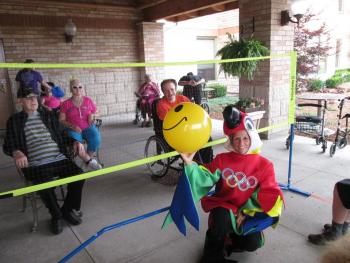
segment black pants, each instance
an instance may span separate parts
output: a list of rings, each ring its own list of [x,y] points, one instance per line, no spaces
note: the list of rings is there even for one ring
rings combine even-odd
[[[199,105],[201,104],[202,94],[201,96],[202,90],[201,84],[197,86],[193,87],[187,87],[185,86],[183,90],[183,95],[187,97],[191,101],[193,97],[195,103]]]
[[[213,159],[213,150],[211,146],[209,147],[203,148],[198,151],[194,157],[194,161],[195,160],[200,163],[206,164],[211,162]],[[210,136],[208,142],[211,142],[212,140],[212,139]]]
[[[48,182],[53,180],[57,178],[63,178],[79,174],[83,171],[71,161],[68,159],[56,162],[38,166],[23,168],[22,171],[27,180],[33,181],[33,184],[38,184]],[[64,204],[62,208],[67,211],[76,210],[80,210],[84,180],[83,180],[67,184],[67,193],[65,199]],[[58,204],[57,199],[54,188],[49,188],[38,192],[43,202],[48,209],[52,217],[53,218],[58,219],[62,217],[62,213]]]
[[[341,201],[343,205],[346,209],[350,209],[350,179],[344,179],[336,183],[336,185],[339,195]]]
[[[135,113],[135,119],[138,120],[141,113],[140,100],[140,98],[138,98],[136,102]]]
[[[233,248],[248,251],[254,251],[260,247],[262,242],[262,234],[263,233],[259,232],[244,236],[240,236],[233,233],[232,224],[230,216],[229,210],[219,207],[212,210],[210,215],[211,219],[210,225],[208,230],[206,236],[202,260],[201,262],[216,262],[224,258],[224,253],[223,253],[225,238],[229,236],[232,240]]]

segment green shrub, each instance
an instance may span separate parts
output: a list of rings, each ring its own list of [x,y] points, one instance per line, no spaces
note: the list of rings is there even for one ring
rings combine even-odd
[[[341,78],[343,78],[343,83],[348,82],[350,82],[350,73],[349,73]]]
[[[333,76],[331,77],[334,78],[341,78],[341,82],[339,84],[343,83],[348,82],[350,81],[350,69],[344,69],[340,70],[337,70]]]
[[[327,88],[334,88],[338,86],[338,85],[342,83],[342,78],[338,76],[334,76],[331,78],[326,80],[325,84]]]
[[[319,91],[323,88],[325,84],[324,81],[323,81],[319,79],[314,79],[310,81],[310,83],[309,90],[314,91]]]
[[[211,88],[214,89],[213,96],[213,98],[218,97],[222,97],[226,96],[227,92],[227,86],[226,86],[222,84],[216,83],[211,84],[207,85],[207,88]]]
[[[343,69],[339,70],[336,70],[334,76],[341,76],[350,74],[350,69]]]

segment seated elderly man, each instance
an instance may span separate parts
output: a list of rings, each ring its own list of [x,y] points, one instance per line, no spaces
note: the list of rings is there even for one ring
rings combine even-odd
[[[4,140],[3,149],[4,153],[10,156],[14,159],[16,165],[23,173],[26,178],[36,184],[47,182],[58,177],[62,178],[82,173],[81,169],[66,157],[66,148],[58,126],[58,121],[54,114],[44,109],[38,109],[38,104],[37,95],[31,87],[21,85],[18,90],[17,95],[18,101],[22,106],[22,111],[17,113],[10,117],[7,123],[6,135]],[[81,215],[76,212],[80,210],[84,180],[68,184],[66,197],[63,206],[60,208],[53,188],[42,190],[38,192],[43,202],[48,209],[51,216],[51,233],[58,234],[62,232],[62,219],[73,225],[77,225],[82,222]]]
[[[185,96],[176,94],[176,90],[177,86],[176,80],[172,79],[166,79],[161,82],[161,89],[164,94],[164,97],[160,100],[159,101],[157,105],[157,114],[159,118],[159,119],[163,121],[168,111],[173,107],[183,102],[190,102],[190,100],[186,97]],[[201,158],[204,163],[208,163],[212,160],[213,156],[213,152],[212,147],[207,147],[200,150],[199,151]],[[196,155],[196,159],[200,158],[197,156]],[[211,141],[211,138],[208,140]]]
[[[161,89],[164,95],[164,97],[158,102],[157,107],[157,114],[160,120],[164,120],[165,117],[168,111],[173,107],[180,103],[185,102],[190,102],[190,100],[186,97],[182,95],[177,95],[176,92],[177,85],[176,80],[172,79],[166,79],[161,82]]]

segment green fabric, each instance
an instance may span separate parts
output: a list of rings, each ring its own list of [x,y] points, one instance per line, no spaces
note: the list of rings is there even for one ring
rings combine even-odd
[[[245,204],[238,209],[238,212],[242,212],[244,210],[256,211],[256,210],[260,209],[260,206],[257,199],[257,196],[259,189],[258,187],[253,193],[251,197],[252,198],[249,198]],[[242,234],[242,230],[237,228],[236,219],[236,218],[232,210],[230,210],[230,214],[233,231],[238,235],[240,235]]]
[[[185,174],[180,176],[187,176],[189,182],[191,187],[191,191],[194,202],[197,203],[202,197],[206,196],[211,189],[219,180],[221,176],[221,170],[216,170],[213,174],[209,170],[202,166],[198,166],[195,162],[191,165],[185,165]],[[260,188],[257,188],[252,195],[243,206],[238,209],[238,212],[242,212],[243,210],[256,211],[261,210],[258,200],[257,196]],[[232,228],[234,232],[238,235],[242,235],[242,230],[237,228],[236,217],[232,210],[229,210],[232,224]],[[162,225],[162,229],[166,229],[173,221],[169,212],[168,213]]]
[[[170,213],[169,211],[163,223],[162,228],[163,229],[167,229],[167,228],[173,221],[173,220]]]
[[[202,166],[198,166],[195,162],[191,165],[186,165],[185,168],[185,173],[191,186],[192,194],[194,202],[198,202],[202,197],[206,196],[211,189],[219,180],[221,176],[221,171],[217,170],[213,173],[212,174],[209,170]]]

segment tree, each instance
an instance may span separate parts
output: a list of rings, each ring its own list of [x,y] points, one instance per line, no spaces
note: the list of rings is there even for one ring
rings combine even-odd
[[[301,19],[298,26],[295,27],[294,32],[294,50],[298,52],[297,65],[297,91],[305,90],[307,88],[310,81],[310,74],[318,73],[320,66],[320,61],[328,56],[330,51],[332,48],[329,44],[329,38],[330,40],[329,32],[324,22],[315,28],[314,24],[317,19],[315,14],[313,14],[308,10],[304,16]]]

